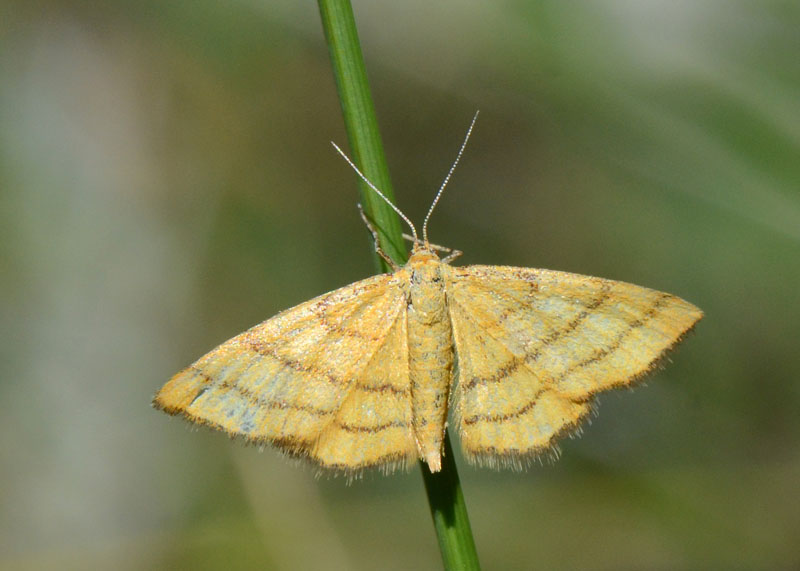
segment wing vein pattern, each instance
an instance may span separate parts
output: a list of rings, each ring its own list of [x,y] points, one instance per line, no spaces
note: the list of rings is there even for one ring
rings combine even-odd
[[[389,469],[416,460],[417,452],[412,425],[406,323],[406,299],[400,284],[408,276],[395,274],[381,275],[363,280],[321,296],[282,313],[229,340],[174,377],[156,395],[155,404],[170,414],[180,414],[195,422],[212,426],[257,443],[268,442],[293,455],[311,458],[321,466],[349,473],[377,464]]]
[[[677,344],[703,315],[696,307],[675,296],[626,283],[556,271],[494,266],[470,266],[450,269],[447,290],[458,363],[455,413],[465,454],[480,464],[518,466],[539,453],[552,449],[553,442],[566,432],[575,429],[592,408],[592,397],[599,392],[634,382],[655,367],[664,354]]]

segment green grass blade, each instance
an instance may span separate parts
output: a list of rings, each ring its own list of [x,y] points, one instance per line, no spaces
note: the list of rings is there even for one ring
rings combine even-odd
[[[330,53],[353,160],[367,177],[389,198],[394,201],[394,197],[369,87],[352,9],[349,0],[319,0],[320,13]],[[426,464],[420,463],[432,516],[445,568],[449,570],[476,570],[480,568],[462,491],[448,435],[445,435],[445,450],[442,469],[438,474],[431,474]],[[397,263],[405,262],[407,258],[399,220],[395,212],[360,180],[359,182],[364,208],[370,218],[376,223],[382,248]],[[386,265],[377,256],[379,264]]]
[[[360,46],[351,5],[347,0],[319,0],[320,11],[331,58],[353,161],[362,171],[369,180],[394,202],[394,196]],[[382,249],[400,265],[407,260],[407,252],[402,235],[400,222],[395,212],[359,179],[362,203],[367,214],[375,222]]]
[[[449,437],[446,433],[444,445],[445,452],[442,461],[442,471],[432,475],[425,464],[421,466],[424,482],[444,564],[446,570],[479,571],[480,566],[457,470]]]

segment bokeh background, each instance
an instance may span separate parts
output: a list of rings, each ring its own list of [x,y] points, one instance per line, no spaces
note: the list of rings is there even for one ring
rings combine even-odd
[[[153,411],[150,396],[174,373],[226,338],[296,303],[374,273],[370,240],[357,214],[355,176],[328,144],[347,143],[315,2],[292,1],[2,1],[0,10],[0,569],[438,569],[441,564],[418,469],[388,477],[373,473],[349,486],[303,466]],[[461,262],[545,267],[619,279],[678,294],[704,308],[707,316],[666,367],[638,389],[607,394],[581,439],[563,441],[561,460],[517,473],[474,469],[458,459],[480,557],[486,569],[783,569],[800,567],[800,293],[800,15],[796,1],[661,1],[417,2],[355,2],[355,10],[399,206],[419,222],[447,170],[475,109],[482,112],[470,145],[431,223],[431,240],[466,251]]]

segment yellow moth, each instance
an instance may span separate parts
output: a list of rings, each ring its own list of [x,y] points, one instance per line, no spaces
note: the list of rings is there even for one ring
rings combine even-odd
[[[323,468],[351,474],[376,465],[388,470],[422,459],[433,473],[440,470],[448,412],[451,408],[466,458],[483,465],[519,467],[531,458],[554,448],[557,438],[576,429],[592,409],[593,396],[608,389],[629,385],[653,369],[702,317],[702,310],[676,296],[622,282],[549,270],[496,266],[454,267],[448,264],[458,251],[441,260],[427,238],[427,222],[462,153],[475,120],[425,219],[421,241],[409,220],[386,199],[413,230],[413,250],[407,264],[389,274],[379,275],[345,286],[287,310],[225,342],[176,375],[154,396],[155,407],[256,443],[271,443],[291,455],[306,458]],[[385,198],[345,157],[372,189]]]

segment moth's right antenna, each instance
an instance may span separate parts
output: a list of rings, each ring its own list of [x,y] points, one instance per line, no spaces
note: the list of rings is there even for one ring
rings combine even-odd
[[[427,230],[427,225],[431,215],[441,196],[453,173],[463,153],[477,119],[479,111],[476,111],[456,158],[444,180],[434,200],[431,205],[423,223],[422,231],[424,244],[428,245]]]
[[[419,243],[417,232],[414,226],[406,215],[396,206],[364,175],[347,155],[332,141],[330,142],[336,150],[354,170],[363,181],[378,195],[402,218],[412,231],[414,241],[415,245]]]

